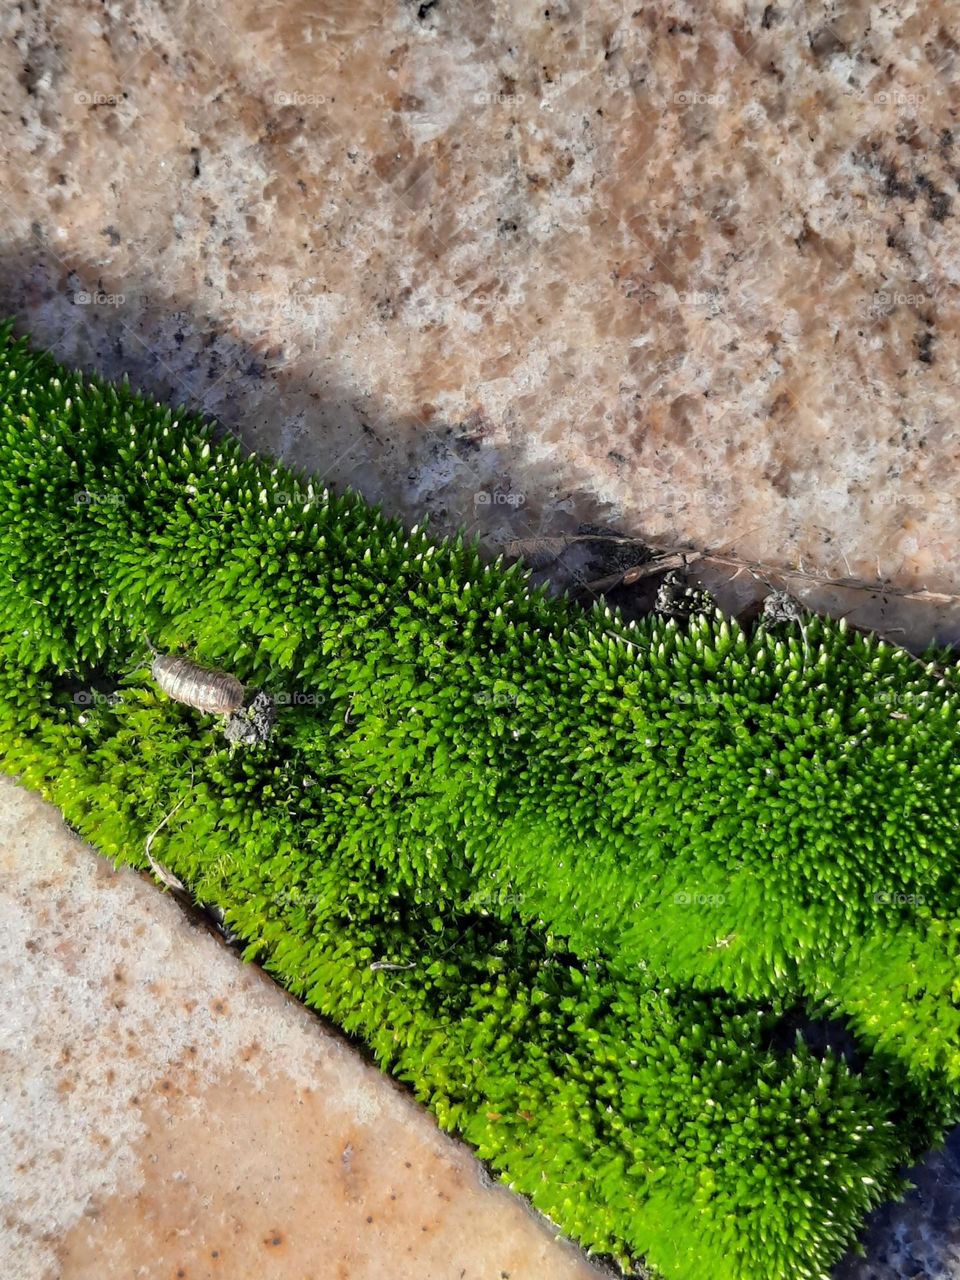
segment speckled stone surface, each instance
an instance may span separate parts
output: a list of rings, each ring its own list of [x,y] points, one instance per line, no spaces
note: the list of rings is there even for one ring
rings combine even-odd
[[[503,1188],[493,1187],[466,1149],[439,1133],[429,1116],[321,1022],[223,944],[144,877],[114,867],[69,832],[54,809],[0,776],[0,1271],[6,1280],[200,1280],[256,1275],[261,1280],[583,1280],[612,1280]],[[865,1236],[867,1256],[843,1262],[836,1280],[956,1280],[960,1275],[960,1131],[913,1175],[917,1188],[903,1202],[877,1211]]]
[[[62,357],[218,414],[253,447],[274,450],[415,519],[429,511],[441,529],[464,524],[489,540],[572,529],[584,520],[838,577],[955,592],[959,441],[955,415],[960,317],[958,66],[955,9],[935,1],[870,4],[661,3],[369,0],[23,0],[0,13],[0,304]],[[914,644],[960,636],[958,609],[815,589],[809,603],[847,611]],[[740,601],[763,584],[743,573],[728,598]]]
[[[133,871],[118,871],[68,832],[54,809],[0,777],[0,1271],[6,1280],[243,1280],[503,1280],[598,1280],[603,1275],[505,1189],[493,1187],[465,1148],[440,1134],[427,1114],[311,1014],[202,928],[190,923],[175,902]]]
[[[574,531],[585,523],[813,573],[785,581],[796,595],[912,645],[960,640],[960,612],[950,599],[903,599],[898,591],[960,592],[956,397],[960,316],[960,58],[955,7],[938,0],[835,4],[476,0],[23,0],[0,7],[0,307],[62,359],[218,417],[251,448],[272,452],[442,531],[465,525],[490,547]],[[475,1188],[449,1190],[447,1154],[425,1119],[381,1083],[370,1089],[404,1111],[396,1142],[421,1143],[411,1173],[388,1159],[370,1186],[372,1225],[359,1212],[342,1160],[361,1068],[276,993],[175,918],[173,906],[129,877],[115,877],[5,790],[0,816],[31,812],[39,870],[15,866],[12,946],[37,938],[43,974],[14,948],[5,985],[3,1082],[24,1081],[18,1105],[44,1143],[0,1164],[2,1176],[33,1159],[15,1186],[20,1226],[6,1224],[0,1256],[9,1276],[106,1275],[202,1243],[188,1276],[213,1275],[236,1230],[259,1275],[380,1276],[382,1241],[394,1276],[458,1277],[449,1260],[468,1256],[479,1277],[582,1274],[523,1218],[519,1261],[496,1252],[521,1220],[508,1198],[467,1229]],[[867,1262],[849,1264],[844,1280],[959,1277],[956,1146],[933,1158],[912,1200],[877,1217]],[[776,576],[707,561],[697,570],[729,609],[747,606]],[[603,575],[576,552],[544,569],[562,583]],[[299,1120],[310,1139],[285,1182],[280,1157]],[[116,905],[109,938],[73,902]],[[435,1180],[457,1201],[433,1243]],[[116,1110],[99,1115],[109,1069],[124,1082]],[[100,982],[111,946],[126,977],[116,991]],[[66,1002],[52,985],[61,969],[83,998]],[[304,1216],[313,1185],[337,1207]],[[388,1223],[394,1192],[416,1216]],[[850,576],[874,592],[815,584]],[[175,988],[149,956],[175,961]],[[210,1065],[201,1072],[182,1057],[191,1045]],[[228,992],[230,1015],[210,1010]]]
[[[944,1148],[929,1157],[921,1167],[910,1172],[914,1188],[902,1202],[884,1206],[873,1215],[863,1238],[865,1256],[849,1257],[836,1269],[835,1280],[956,1280],[960,1275],[960,1131],[954,1131]]]

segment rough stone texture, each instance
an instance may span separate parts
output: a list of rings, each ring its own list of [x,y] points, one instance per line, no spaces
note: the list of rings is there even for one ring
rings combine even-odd
[[[222,416],[251,446],[274,450],[415,519],[430,511],[442,529],[465,523],[489,539],[567,530],[584,519],[826,574],[955,592],[958,329],[960,322],[958,51],[950,6],[935,2],[797,4],[516,0],[232,0],[29,0],[0,14],[0,241],[0,303],[62,357]],[[958,637],[960,611],[946,603],[904,608],[877,595],[856,616],[914,644]],[[845,612],[865,597],[817,589],[809,603]],[[764,585],[743,573],[725,599],[741,604]]]
[[[0,776],[0,1271],[7,1280],[203,1280],[255,1274],[265,1280],[493,1280],[600,1280],[607,1274],[584,1259],[504,1189],[490,1187],[483,1171],[462,1146],[440,1134],[424,1111],[256,968],[245,965],[211,932],[190,922],[172,898],[129,869],[118,870],[71,834],[51,806]],[[960,1131],[914,1174],[918,1190],[873,1215],[864,1259],[847,1259],[836,1280],[957,1280],[960,1276]]]
[[[954,11],[940,0],[811,4],[467,0],[23,0],[0,9],[0,305],[60,358],[217,416],[251,447],[277,453],[408,517],[480,532],[488,546],[575,531],[583,522],[826,575],[956,593],[958,242],[958,46]],[[42,825],[15,873],[3,1026],[5,1079],[28,1089],[3,1140],[23,1147],[2,1164],[32,1235],[3,1237],[8,1275],[71,1275],[95,1274],[109,1242],[119,1274],[130,1274],[129,1250],[203,1249],[188,1275],[208,1274],[240,1246],[262,1274],[296,1275],[300,1249],[317,1275],[383,1275],[376,1242],[396,1275],[445,1276],[458,1256],[479,1275],[581,1274],[548,1245],[508,1199],[480,1199],[473,1229],[469,1163],[291,1005],[129,876],[114,877],[12,792],[0,814],[29,813]],[[957,1276],[956,1151],[932,1158],[922,1195],[878,1218],[869,1258],[845,1277]],[[960,613],[951,602],[852,592],[711,563],[700,576],[729,608],[742,608],[771,583],[914,646],[960,639]],[[419,1151],[410,1172],[387,1156],[369,1184],[373,1125],[358,1118],[360,1079]],[[579,549],[543,571],[574,584],[611,572]],[[514,1223],[533,1255],[506,1263]],[[289,1134],[317,1135],[290,1156]]]
[[[945,1148],[931,1156],[911,1176],[916,1188],[902,1202],[885,1206],[874,1214],[864,1238],[866,1253],[864,1258],[848,1258],[836,1269],[835,1280],[956,1280],[960,1275],[960,1131],[954,1131]]]
[[[490,1187],[466,1148],[440,1134],[427,1114],[311,1014],[205,930],[190,923],[173,900],[131,870],[118,871],[69,833],[54,809],[0,777],[0,1271],[7,1280],[192,1280],[252,1276],[270,1280],[541,1280],[598,1280],[600,1273],[505,1189]]]

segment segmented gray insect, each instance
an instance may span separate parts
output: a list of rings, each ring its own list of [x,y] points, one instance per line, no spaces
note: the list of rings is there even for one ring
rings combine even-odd
[[[154,656],[151,668],[153,679],[170,698],[203,712],[226,715],[239,710],[244,704],[245,688],[237,678],[226,672],[205,667],[186,658],[161,655],[147,637],[147,642]]]

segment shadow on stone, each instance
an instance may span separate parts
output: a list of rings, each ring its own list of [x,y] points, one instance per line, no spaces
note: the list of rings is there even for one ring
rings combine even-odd
[[[517,449],[489,445],[483,422],[473,413],[443,424],[387,421],[379,405],[328,378],[312,383],[285,370],[281,350],[250,345],[216,317],[195,312],[187,299],[165,296],[155,281],[125,278],[123,295],[113,293],[91,264],[71,266],[39,241],[0,248],[0,315],[14,318],[16,330],[66,364],[114,381],[126,375],[136,389],[166,404],[215,417],[251,451],[270,454],[339,487],[349,486],[411,524],[428,517],[437,535],[463,528],[493,557],[512,540],[561,537],[599,528],[612,533],[611,514],[589,491],[557,491],[554,467],[532,461]],[[885,1206],[872,1215],[865,1234],[866,1258],[846,1258],[836,1270],[836,1280],[942,1279],[960,1273],[960,1128],[911,1175],[918,1186],[901,1204]],[[856,610],[856,622],[914,650],[960,643],[960,610],[951,604],[900,601],[880,586],[868,593],[826,585],[804,597],[806,605],[838,616]],[[547,561],[536,577],[578,593],[595,577],[626,567],[630,557],[620,550],[605,560],[589,550]],[[726,611],[748,617],[778,581],[768,582],[749,572],[722,571],[696,575]],[[609,600],[633,616],[644,611],[656,594],[657,579],[643,579],[643,596],[615,587]]]

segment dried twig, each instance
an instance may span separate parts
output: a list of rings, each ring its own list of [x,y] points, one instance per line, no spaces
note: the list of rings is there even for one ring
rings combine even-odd
[[[504,545],[504,552],[508,557],[523,559],[537,569],[541,569],[558,559],[571,546],[582,543],[600,543],[612,546],[635,547],[671,555],[681,549],[674,546],[662,546],[645,539],[596,534],[571,534],[569,535],[537,537],[511,540]],[[696,549],[690,548],[691,554]]]
[[[899,588],[880,583],[867,583],[858,579],[842,578],[838,579],[826,574],[809,570],[784,568],[767,562],[744,560],[733,555],[704,551],[701,556],[704,561],[748,571],[761,578],[766,575],[783,579],[798,579],[846,590],[866,591],[872,594],[883,594],[902,599],[941,604],[960,604],[960,594],[932,592],[922,588],[918,590]]]
[[[633,641],[624,636],[609,630],[608,630],[603,633],[610,638],[623,643],[632,648],[638,649],[641,647]]]
[[[157,835],[182,805],[186,802],[193,790],[194,778],[194,771],[191,765],[191,788],[164,817],[158,825],[148,836],[145,843],[145,855],[154,873],[161,882],[173,891],[187,892],[186,887],[176,876],[161,865],[152,855],[150,851],[153,841]]]
[[[585,584],[582,590],[592,592],[602,592],[621,586],[629,586],[643,578],[654,574],[684,567],[695,562],[701,558],[698,554],[676,553],[659,555],[648,562]]]
[[[745,559],[729,553],[662,543],[651,539],[588,534],[512,540],[506,546],[506,554],[520,558],[550,553],[555,560],[571,545],[586,542],[643,548],[655,552],[655,559],[626,572],[637,574],[630,581],[663,568],[680,567],[697,562],[719,565],[735,569],[739,573],[747,571],[764,580],[767,576],[781,579],[798,580],[848,590],[863,591],[873,594],[883,593],[901,599],[948,605],[960,604],[960,594],[892,587],[882,583],[869,583],[852,577],[840,578],[801,567],[794,569],[762,561]],[[587,585],[591,589],[603,590],[608,582],[612,585],[627,584],[625,575],[618,574]],[[680,557],[677,566],[666,562],[672,557]]]

